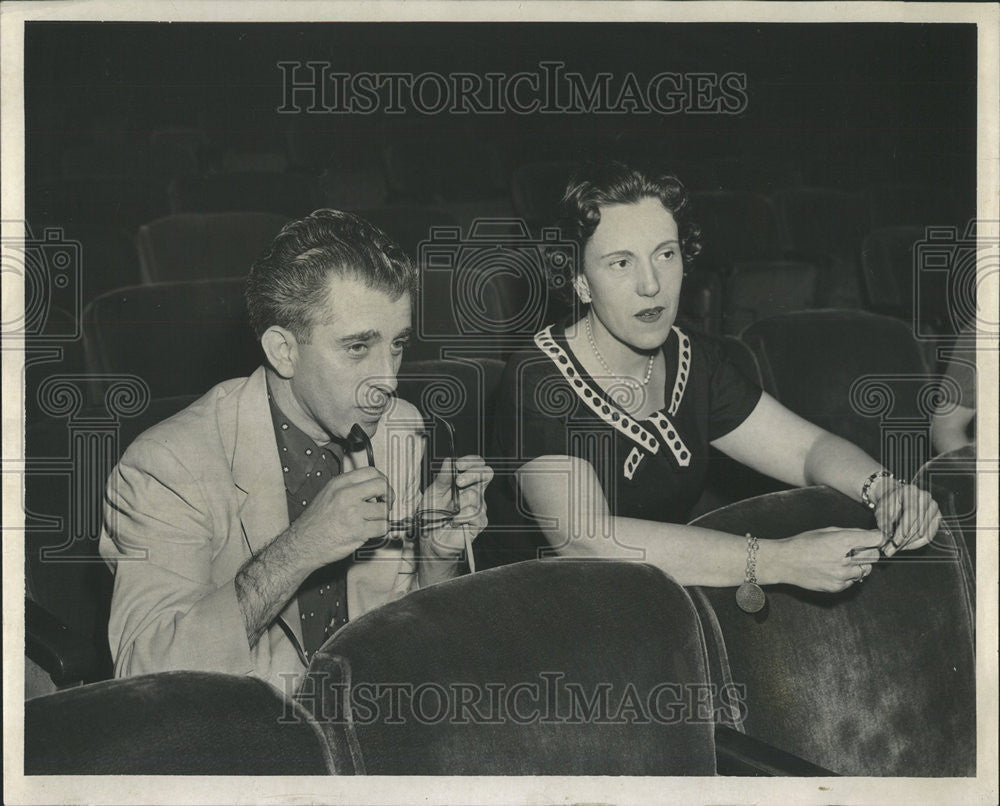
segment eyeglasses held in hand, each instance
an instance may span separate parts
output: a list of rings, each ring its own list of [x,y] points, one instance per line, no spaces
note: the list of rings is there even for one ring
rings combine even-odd
[[[453,426],[446,420],[431,411],[431,416],[447,437],[447,448],[446,455],[450,462],[450,479],[449,506],[445,508],[431,508],[418,510],[414,515],[388,521],[388,532],[396,534],[410,540],[415,539],[421,531],[450,525],[460,510],[460,500],[457,479],[457,461]],[[364,445],[369,466],[374,467],[374,455],[370,439],[367,433],[359,424],[355,424],[350,431],[350,437],[355,443],[359,442]],[[475,562],[472,546],[472,541],[467,530],[463,529],[465,544],[466,558],[471,572],[475,573]]]

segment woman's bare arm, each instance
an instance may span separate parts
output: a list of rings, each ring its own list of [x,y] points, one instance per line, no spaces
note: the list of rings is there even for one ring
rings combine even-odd
[[[598,479],[591,465],[583,459],[565,456],[543,456],[529,462],[518,471],[518,483],[533,517],[540,523],[549,541],[561,556],[642,561],[657,566],[683,585],[731,586],[744,582],[747,560],[746,537],[696,527],[612,516]],[[808,532],[786,540],[761,540],[757,558],[757,574],[760,584],[785,582],[817,590],[835,591],[843,589],[859,576],[859,567],[877,560],[877,552],[863,552],[852,558],[846,556],[853,547],[874,545],[880,541],[873,531],[832,529]]]

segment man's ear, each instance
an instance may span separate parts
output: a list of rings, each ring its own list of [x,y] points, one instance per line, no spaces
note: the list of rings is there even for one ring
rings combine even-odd
[[[298,343],[296,337],[288,330],[276,325],[272,325],[261,335],[261,344],[265,355],[272,368],[283,378],[288,379],[293,377],[298,358]]]

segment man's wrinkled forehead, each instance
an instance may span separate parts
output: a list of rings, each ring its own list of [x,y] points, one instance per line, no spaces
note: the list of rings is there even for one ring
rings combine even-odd
[[[356,272],[350,272],[341,275],[331,274],[323,303],[317,307],[314,324],[324,325],[335,331],[338,338],[357,333],[377,332],[386,337],[394,337],[402,328],[409,328],[412,320],[412,295],[408,292],[396,293],[380,288],[369,282]]]

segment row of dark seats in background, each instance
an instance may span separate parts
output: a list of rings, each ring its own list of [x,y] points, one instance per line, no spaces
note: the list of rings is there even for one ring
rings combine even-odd
[[[81,244],[78,291],[84,303],[113,288],[154,279],[205,278],[244,274],[268,234],[276,231],[279,218],[295,218],[323,205],[359,211],[372,217],[416,255],[418,242],[434,239],[433,226],[458,226],[461,242],[482,244],[472,226],[477,219],[517,217],[528,225],[522,242],[538,242],[542,225],[550,222],[571,166],[568,162],[521,163],[500,185],[483,167],[461,173],[462,177],[481,176],[486,192],[472,197],[437,187],[440,172],[454,167],[456,160],[391,156],[403,147],[387,148],[384,164],[344,164],[345,182],[299,172],[256,170],[184,174],[166,180],[157,172],[75,175],[28,183],[27,218],[35,239],[46,241],[45,228],[57,228],[59,237]],[[871,184],[862,190],[774,185],[765,193],[692,182],[693,204],[706,247],[697,265],[721,276],[723,284],[711,313],[727,317],[729,332],[736,332],[763,306],[766,313],[823,305],[859,307],[905,315],[909,309],[915,270],[913,245],[923,238],[922,227],[938,226],[937,240],[949,238],[942,228],[951,227],[950,246],[969,240],[960,224],[972,217],[945,187],[907,183]],[[155,248],[169,234],[184,239],[184,245],[167,249],[188,258],[178,273],[157,273]],[[271,213],[271,221],[217,217],[195,219],[186,213]],[[782,296],[766,305],[761,285]],[[164,270],[176,272],[177,262],[168,260]],[[365,187],[386,189],[368,194],[356,190]],[[184,215],[180,221],[160,221],[170,215]],[[203,251],[209,236],[215,251]],[[937,323],[944,315],[927,309]]]
[[[176,214],[140,226],[136,237],[143,283],[107,291],[82,307],[81,283],[101,272],[101,255],[63,240],[36,240],[25,261],[28,348],[39,347],[39,359],[28,372],[28,410],[37,413],[37,388],[46,375],[132,371],[143,374],[149,365],[144,342],[161,345],[156,361],[165,368],[152,385],[155,397],[202,389],[228,366],[231,374],[257,362],[257,351],[247,327],[240,276],[286,220],[273,213]],[[535,235],[525,222],[514,220],[483,222],[470,234],[446,211],[419,207],[390,207],[360,212],[386,230],[421,262],[422,288],[415,311],[416,333],[409,353],[412,359],[438,358],[458,349],[503,359],[546,323],[571,313],[571,308],[546,285],[547,261],[571,259],[571,249],[551,233]],[[781,250],[743,222],[771,206],[763,197],[715,196],[717,231],[744,232],[743,245],[722,256],[710,247],[684,283],[680,305],[680,321],[709,333],[737,335],[754,322],[777,314],[832,305],[853,276],[838,273],[849,260]],[[920,227],[897,227],[869,233],[859,256],[870,309],[897,317],[919,336],[933,365],[935,337],[954,333],[975,313],[975,250],[960,248],[974,235],[939,231],[939,237],[924,238]],[[193,345],[212,345],[218,352],[211,356]],[[849,292],[839,296],[851,308]]]
[[[368,127],[351,126],[328,116],[298,115],[282,117],[284,131],[265,131],[258,125],[235,127],[230,119],[207,128],[183,124],[146,128],[118,113],[96,115],[90,127],[62,108],[46,110],[56,117],[32,129],[30,160],[44,178],[123,173],[169,178],[185,174],[245,170],[294,171],[320,177],[329,176],[344,187],[351,177],[365,177],[352,189],[362,198],[359,207],[380,201],[377,195],[420,194],[453,200],[483,198],[503,191],[514,168],[532,160],[555,160],[632,147],[616,130],[600,133],[587,126],[540,131],[527,126],[502,134],[443,128],[432,120],[382,120]],[[653,139],[659,153],[669,155],[688,184],[697,189],[725,189],[767,192],[780,186],[828,186],[853,190],[879,182],[953,180],[953,163],[932,159],[893,143],[869,141],[866,149],[847,149],[843,143],[827,142],[823,150],[803,151],[793,143],[776,141],[774,129],[748,129],[737,134],[698,127],[690,132],[678,127],[636,140],[644,151]]]

